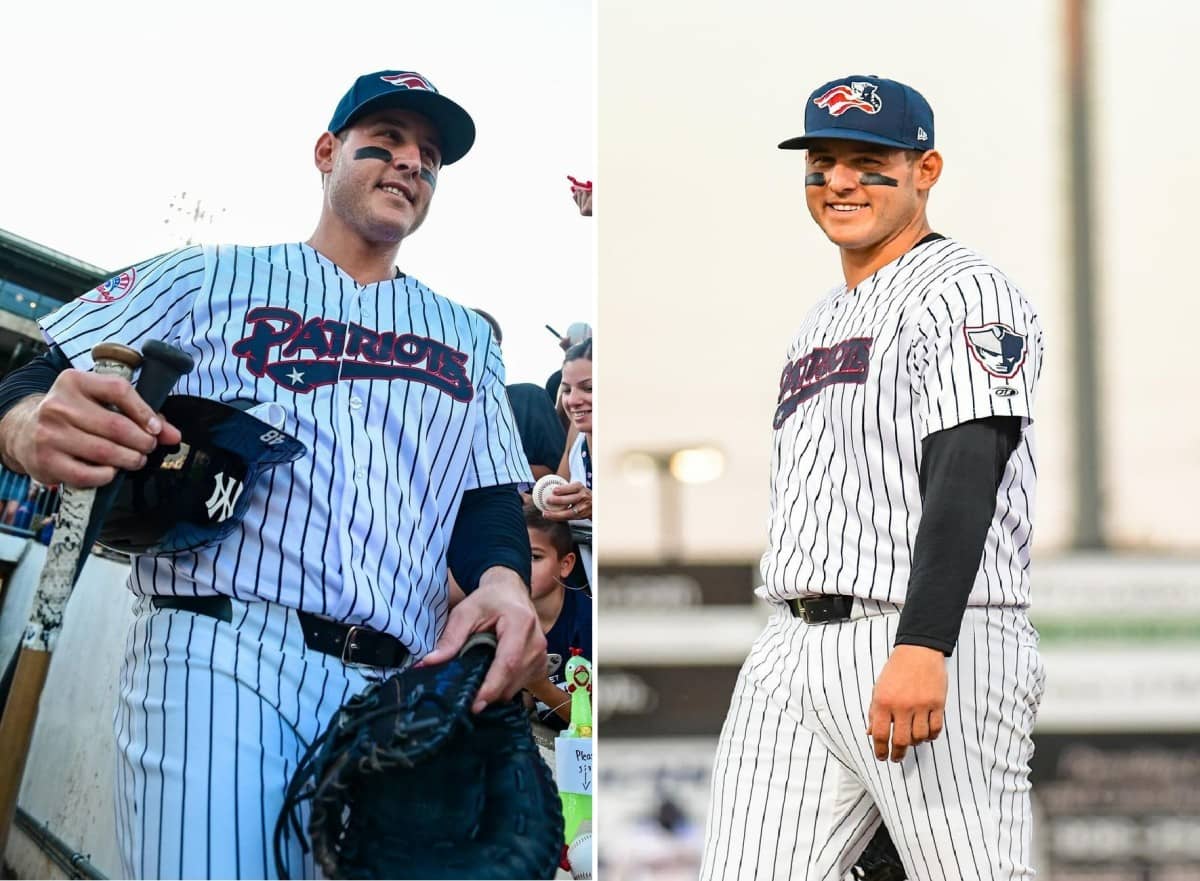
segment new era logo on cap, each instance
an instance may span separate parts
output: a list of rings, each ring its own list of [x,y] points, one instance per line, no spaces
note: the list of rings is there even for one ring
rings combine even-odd
[[[778,146],[783,149],[807,149],[811,141],[829,139],[857,141],[902,149],[925,150],[934,148],[934,125],[933,112],[925,98],[913,88],[902,83],[872,75],[852,75],[825,83],[812,92],[805,106],[803,135],[785,141]]]
[[[419,89],[436,93],[438,91],[432,83],[418,73],[404,71],[389,75],[384,75],[379,78],[395,86],[406,89]]]

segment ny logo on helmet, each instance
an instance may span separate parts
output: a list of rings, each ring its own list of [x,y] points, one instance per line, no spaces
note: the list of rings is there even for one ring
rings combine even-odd
[[[857,109],[869,114],[877,114],[882,107],[882,101],[877,92],[877,86],[871,83],[861,82],[853,82],[832,87],[813,101],[816,106],[827,110],[832,116],[837,117],[852,109]]]
[[[1006,379],[1014,377],[1021,369],[1027,353],[1026,337],[1003,323],[994,322],[983,325],[963,328],[969,351],[982,368],[990,375]]]
[[[381,79],[390,84],[405,89],[414,89],[435,92],[438,92],[432,83],[419,74],[414,72],[400,72],[392,75],[381,76]]]
[[[215,485],[213,493],[206,502],[206,506],[210,519],[218,523],[227,519],[233,514],[234,508],[243,490],[243,483],[232,477],[226,478],[224,472],[218,472],[215,476]]]

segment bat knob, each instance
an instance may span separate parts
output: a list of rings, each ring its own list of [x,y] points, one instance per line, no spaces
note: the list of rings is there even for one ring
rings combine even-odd
[[[194,359],[185,352],[176,347],[159,340],[152,340],[145,341],[142,347],[142,354],[148,360],[157,360],[163,363],[179,376],[190,373],[194,366]]]
[[[94,364],[104,360],[115,361],[128,367],[131,371],[141,364],[142,356],[138,351],[122,344],[106,342],[93,346],[91,353]]]

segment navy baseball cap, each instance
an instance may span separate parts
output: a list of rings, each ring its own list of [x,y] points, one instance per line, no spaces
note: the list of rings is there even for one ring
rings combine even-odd
[[[461,159],[469,150],[475,141],[475,125],[469,114],[458,104],[442,95],[430,81],[420,74],[410,71],[384,70],[360,76],[338,104],[327,130],[337,134],[363,116],[385,109],[398,108],[418,112],[429,118],[439,132],[443,166]]]
[[[811,141],[819,139],[837,139],[858,141],[903,149],[928,150],[934,147],[934,113],[924,97],[910,86],[891,80],[869,75],[857,75],[837,79],[820,86],[810,95],[805,107],[805,134],[779,143],[779,149],[807,149]]]

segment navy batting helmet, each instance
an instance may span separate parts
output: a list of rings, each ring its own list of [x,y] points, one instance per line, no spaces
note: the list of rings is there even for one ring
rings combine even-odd
[[[183,442],[174,446],[159,446],[141,470],[128,473],[100,530],[98,542],[107,549],[126,554],[166,555],[212,546],[234,533],[248,509],[254,484],[263,473],[276,466],[294,461],[308,452],[303,443],[233,405],[193,396],[169,396],[161,410],[166,419],[180,430]]]

